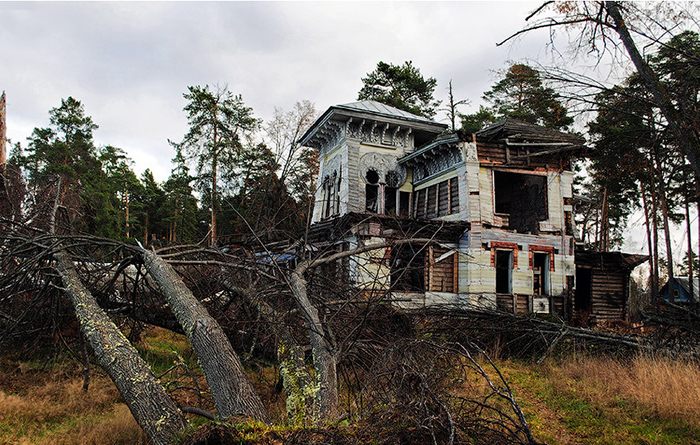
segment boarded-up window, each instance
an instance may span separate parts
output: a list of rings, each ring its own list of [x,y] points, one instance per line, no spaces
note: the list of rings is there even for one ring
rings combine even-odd
[[[415,217],[420,219],[425,217],[425,207],[426,189],[423,189],[416,192],[414,196],[415,196],[415,201],[414,205],[415,211]]]
[[[454,251],[449,255],[447,249],[434,248],[430,254],[430,268],[428,272],[429,286],[429,291],[442,292],[454,292]]]
[[[438,184],[438,216],[445,216],[449,214],[449,205],[448,182],[444,181]]]
[[[437,216],[436,212],[437,208],[437,204],[436,197],[437,187],[435,185],[428,187],[427,200],[427,211],[426,218],[433,218]]]
[[[449,180],[450,187],[450,214],[454,214],[459,213],[459,205],[460,207],[459,199],[459,195],[458,178],[454,177]]]
[[[429,218],[442,217],[459,212],[459,191],[457,178],[453,178],[423,189],[416,192],[415,205],[415,214],[418,219],[422,217]],[[425,205],[425,211],[420,207]]]

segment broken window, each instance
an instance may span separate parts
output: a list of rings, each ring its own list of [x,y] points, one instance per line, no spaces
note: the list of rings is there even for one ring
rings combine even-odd
[[[390,275],[392,288],[396,291],[404,291],[415,292],[424,291],[425,287],[425,251],[423,246],[417,245],[400,245],[392,248],[390,259],[391,271]]]
[[[340,211],[340,176],[337,171],[334,171],[332,175],[326,176],[323,182],[322,189],[322,212],[321,214],[324,219],[337,215]]]
[[[513,259],[513,250],[497,250],[495,256],[496,278],[496,293],[505,294],[511,294],[511,283]]]
[[[366,211],[375,213],[379,213],[379,174],[374,170],[368,170],[365,177],[367,183],[366,186]]]
[[[410,192],[400,191],[399,194],[399,215],[403,217],[408,217],[410,213]]]
[[[537,233],[539,229],[539,221],[547,220],[546,176],[515,173],[499,171],[494,171],[495,213],[508,215],[508,228],[513,229],[521,233]]]
[[[549,265],[550,263],[548,254],[536,252],[533,255],[533,295],[549,295],[548,283],[549,271]]]

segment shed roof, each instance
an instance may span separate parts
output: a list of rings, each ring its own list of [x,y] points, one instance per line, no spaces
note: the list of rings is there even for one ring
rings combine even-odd
[[[578,145],[582,145],[585,141],[582,137],[572,134],[562,132],[535,124],[512,118],[505,118],[481,130],[476,133],[477,138],[481,138],[489,140],[497,138],[515,138],[532,142],[560,142]]]

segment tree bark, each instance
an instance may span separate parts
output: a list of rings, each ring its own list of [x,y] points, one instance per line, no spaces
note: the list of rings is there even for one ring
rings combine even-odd
[[[690,206],[689,202],[689,198],[686,193],[685,200],[686,228],[687,234],[687,246],[688,266],[689,288],[690,300],[691,302],[695,301],[694,288],[694,273],[693,256],[691,231],[690,214],[689,208]]]
[[[653,254],[652,237],[652,230],[650,212],[646,190],[646,188],[643,181],[640,181],[640,185],[642,197],[645,220],[645,224],[648,247],[649,257],[651,258],[650,269],[650,288],[651,286],[650,295],[651,301],[653,304],[656,300],[656,291],[658,288],[658,277],[656,273],[655,258]]]
[[[72,303],[79,321],[81,331],[93,349],[100,365],[112,379],[137,422],[143,429],[151,441],[157,445],[169,445],[173,443],[178,434],[188,427],[188,422],[147,365],[126,338],[99,306],[80,280],[73,264],[66,253],[60,252],[54,255],[57,269],[62,278],[65,291]]]
[[[674,286],[674,273],[673,268],[672,245],[670,235],[670,228],[668,214],[668,205],[666,192],[663,180],[659,182],[659,189],[661,201],[661,206],[664,229],[664,235],[666,247],[667,269],[668,276],[667,297],[669,302],[674,303],[674,294],[673,290]],[[661,171],[660,166],[658,171]]]
[[[314,401],[314,423],[319,424],[337,419],[339,412],[339,404],[337,384],[337,360],[335,351],[324,335],[323,327],[316,308],[312,304],[307,295],[306,281],[302,274],[304,269],[300,271],[296,270],[290,274],[290,285],[297,305],[303,318],[309,334],[312,350],[316,381]]]
[[[143,250],[144,264],[153,278],[157,282],[196,353],[210,388],[219,417],[225,419],[237,413],[247,415],[255,419],[270,424],[270,419],[265,408],[247,376],[239,359],[219,323],[213,318],[185,285],[172,267],[155,253]]]
[[[303,350],[296,342],[292,335],[288,326],[280,315],[274,308],[248,289],[242,288],[225,279],[223,285],[227,290],[242,296],[252,305],[256,307],[259,313],[274,331],[277,342],[276,353],[280,375],[286,396],[286,408],[288,421],[294,425],[303,425],[312,413],[309,403],[313,396],[315,385],[306,363]]]

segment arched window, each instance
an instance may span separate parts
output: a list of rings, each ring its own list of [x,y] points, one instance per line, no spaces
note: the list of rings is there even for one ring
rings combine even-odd
[[[373,169],[369,169],[366,173],[365,177],[366,183],[365,189],[366,211],[375,213],[379,213],[379,175],[377,171]]]

